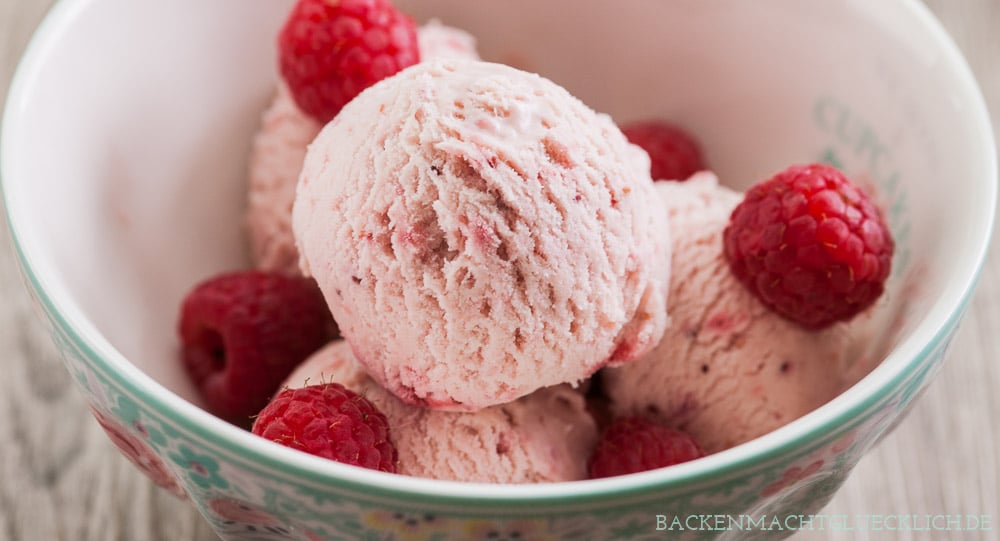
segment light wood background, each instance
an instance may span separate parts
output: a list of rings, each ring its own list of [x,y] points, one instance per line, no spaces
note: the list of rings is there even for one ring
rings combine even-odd
[[[163,540],[206,541],[217,539],[193,508],[157,489],[121,456],[89,415],[46,336],[33,317],[17,276],[6,227],[0,233],[0,541],[42,540],[47,541],[142,541]],[[835,514],[991,514],[993,531],[931,535],[926,532],[806,532],[792,538],[796,541],[871,540],[901,541],[949,539],[962,540],[1000,540],[1000,326],[1000,251],[993,249],[969,313],[952,344],[947,364],[906,421],[861,463],[825,512]],[[969,59],[992,111],[994,131],[1000,127],[1000,0],[926,0]],[[0,0],[0,97],[4,96],[18,57],[52,0]]]

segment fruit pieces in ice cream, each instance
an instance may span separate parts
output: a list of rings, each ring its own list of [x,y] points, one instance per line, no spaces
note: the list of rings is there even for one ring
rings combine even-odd
[[[723,254],[722,234],[733,208],[741,201],[742,195],[719,185],[713,174],[704,172],[683,183],[656,183],[656,188],[667,208],[673,242],[673,260],[668,305],[671,322],[658,346],[647,356],[627,365],[602,371],[602,380],[614,416],[652,415],[691,434],[707,453],[716,452],[763,435],[803,415],[835,397],[844,387],[855,350],[848,324],[839,324],[821,331],[810,331],[770,310],[734,277]]]
[[[286,84],[281,81],[270,105],[263,114],[260,128],[254,139],[248,169],[248,194],[245,227],[249,241],[250,254],[255,267],[262,270],[299,274],[298,262],[299,256],[292,234],[290,220],[296,185],[308,144],[313,140],[322,128],[322,124],[303,112],[295,103]],[[467,33],[434,20],[417,28],[417,36],[421,59],[446,58],[478,59],[474,38]]]
[[[318,351],[298,368],[286,381],[286,386],[292,388],[335,382],[364,396],[388,418],[389,432],[398,453],[397,473],[413,476],[471,482],[513,483],[554,482],[585,479],[587,475],[587,457],[597,440],[596,425],[586,410],[583,395],[566,385],[543,389],[510,403],[471,412],[448,412],[415,407],[405,404],[379,386],[365,374],[345,341],[334,341]]]
[[[631,361],[654,347],[666,323],[665,299],[669,269],[669,232],[663,209],[648,172],[635,165],[636,150],[607,115],[598,114],[550,80],[503,65],[483,62],[442,60],[419,63],[366,89],[323,129],[307,153],[293,209],[293,228],[304,270],[316,279],[344,336],[373,379],[408,403],[443,409],[473,410],[510,401],[545,386],[582,381],[604,365]]]

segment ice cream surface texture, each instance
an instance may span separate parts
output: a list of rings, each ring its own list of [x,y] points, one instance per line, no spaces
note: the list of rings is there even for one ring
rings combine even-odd
[[[586,479],[586,461],[597,439],[596,423],[586,411],[583,395],[566,385],[543,389],[513,402],[472,412],[446,412],[407,405],[380,387],[367,376],[345,341],[335,341],[312,355],[286,380],[286,386],[292,388],[313,384],[336,382],[366,397],[388,418],[391,438],[398,452],[398,472],[414,476],[467,482],[522,483],[570,481]]]
[[[271,103],[262,116],[260,128],[254,139],[248,170],[248,197],[245,223],[250,245],[250,254],[255,266],[262,270],[299,274],[299,256],[292,234],[290,220],[296,185],[308,145],[321,130],[322,125],[299,109],[285,84],[280,82]],[[417,29],[419,47],[421,59],[446,58],[478,59],[474,37],[462,30],[445,25],[435,19]]]
[[[453,410],[473,410],[510,401],[545,386],[579,382],[603,366],[633,360],[654,347],[666,323],[665,301],[669,272],[669,233],[665,213],[648,174],[635,165],[636,152],[608,116],[597,113],[550,80],[503,65],[483,62],[443,60],[418,63],[366,89],[320,132],[307,153],[293,209],[293,228],[303,270],[315,277],[356,356],[375,380],[408,403]]]
[[[740,202],[742,195],[719,185],[713,173],[699,173],[686,182],[660,182],[655,186],[667,209],[673,241],[673,259],[668,307],[672,322],[654,351],[633,363],[601,373],[614,415],[650,414],[693,435],[707,453],[718,452],[776,429],[822,405],[843,390],[853,354],[852,337],[844,323],[819,332],[807,330],[770,311],[734,278],[723,255],[721,236],[733,208]]]

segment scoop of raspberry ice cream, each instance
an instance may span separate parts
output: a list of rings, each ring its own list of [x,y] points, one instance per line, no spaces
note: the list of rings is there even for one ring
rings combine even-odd
[[[286,386],[292,388],[335,382],[363,395],[388,418],[390,436],[398,452],[397,472],[411,476],[471,482],[508,483],[554,482],[578,480],[587,478],[587,459],[597,440],[596,424],[586,410],[583,395],[565,385],[543,389],[513,402],[472,412],[449,412],[416,407],[405,404],[371,380],[354,357],[348,344],[343,341],[335,341],[318,351],[301,365],[286,381]]]
[[[280,82],[271,103],[262,116],[260,129],[254,138],[248,169],[248,197],[245,221],[251,257],[256,269],[301,275],[298,265],[299,257],[290,226],[291,211],[296,185],[308,144],[317,136],[323,125],[306,114],[297,106],[286,84]],[[478,59],[474,38],[467,33],[434,20],[417,28],[417,38],[421,59],[429,59],[444,57]]]
[[[306,156],[293,210],[293,228],[305,271],[315,277],[344,335],[371,376],[406,402],[444,409],[471,410],[508,402],[544,386],[581,381],[603,366],[633,360],[656,345],[666,321],[665,301],[669,266],[669,233],[664,211],[649,175],[634,165],[635,151],[608,116],[598,114],[550,80],[503,65],[470,61],[430,61],[413,66],[362,91],[317,137]]]
[[[809,331],[769,310],[733,276],[723,253],[722,234],[732,210],[740,201],[743,195],[719,185],[714,175],[703,171],[684,183],[657,183],[656,189],[666,206],[673,240],[673,259],[668,306],[671,322],[658,346],[648,355],[630,364],[601,373],[614,415],[651,415],[692,435],[708,453],[723,450],[771,431],[815,409],[840,393],[847,383],[847,372],[855,358],[857,333],[842,323],[821,331]],[[865,324],[863,317],[850,326]]]

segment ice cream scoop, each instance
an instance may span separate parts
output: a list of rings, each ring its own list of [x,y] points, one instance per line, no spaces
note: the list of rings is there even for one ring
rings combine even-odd
[[[673,259],[668,307],[672,322],[654,351],[631,364],[602,371],[602,380],[614,415],[651,415],[691,434],[707,452],[718,452],[771,431],[822,405],[843,390],[848,380],[847,372],[857,356],[856,335],[843,323],[823,331],[809,331],[769,310],[734,278],[723,255],[722,234],[732,210],[740,201],[743,195],[720,185],[712,173],[703,172],[684,182],[662,182],[655,185],[670,220],[673,243]]]
[[[407,405],[380,387],[367,376],[345,341],[335,341],[313,354],[286,381],[286,387],[296,388],[311,384],[336,382],[366,397],[385,415],[389,423],[390,437],[398,452],[397,473],[421,477],[470,482],[521,483],[569,481],[587,478],[586,461],[597,439],[596,425],[586,410],[583,395],[566,385],[540,390],[513,402],[472,412],[451,412],[432,410]]]
[[[596,113],[563,88],[538,75],[487,62],[444,60],[419,63],[366,89],[320,132],[307,153],[293,208],[293,227],[303,270],[314,277],[359,360],[376,381],[407,403],[452,410],[473,410],[511,401],[544,386],[579,382],[603,366],[633,360],[656,344],[666,322],[665,299],[670,266],[668,224],[648,172],[635,165],[636,151],[608,116]]]

